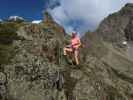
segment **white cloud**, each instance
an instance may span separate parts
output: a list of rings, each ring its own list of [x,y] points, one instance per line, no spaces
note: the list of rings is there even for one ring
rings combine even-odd
[[[74,25],[70,22],[73,21],[80,21],[82,22],[81,26],[77,24],[78,28],[77,30],[80,32],[84,32],[88,30],[92,30],[96,29],[98,24],[102,21],[104,17],[108,16],[108,14],[115,12],[121,9],[121,7],[125,5],[125,4],[129,2],[133,2],[133,0],[60,0],[60,6],[55,7],[55,8],[50,10],[50,12],[56,21],[65,27],[68,32],[73,31],[75,29],[76,25]]]
[[[64,11],[64,7],[63,9],[62,6],[59,6],[51,10],[50,11],[50,12],[54,18],[58,23],[62,24],[68,21],[68,19],[69,21],[68,16],[67,17]]]

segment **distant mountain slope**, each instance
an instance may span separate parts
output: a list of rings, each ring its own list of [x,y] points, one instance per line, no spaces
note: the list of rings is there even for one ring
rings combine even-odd
[[[99,36],[100,37],[104,40],[112,43],[116,45],[120,45],[118,46],[122,45],[123,41],[127,40],[126,37],[126,35],[125,30],[133,15],[133,4],[129,4],[131,3],[127,4],[120,10],[120,11],[110,15],[102,21],[97,30],[97,32]],[[132,34],[133,34],[133,33],[129,33]]]

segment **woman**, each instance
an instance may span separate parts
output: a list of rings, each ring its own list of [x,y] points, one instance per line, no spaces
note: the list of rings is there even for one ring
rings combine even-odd
[[[79,65],[79,59],[78,61],[79,51],[79,47],[81,46],[81,42],[80,39],[76,33],[72,33],[71,44],[65,47],[64,48],[64,55],[67,55],[67,52],[71,52],[74,53],[74,56],[76,64]]]

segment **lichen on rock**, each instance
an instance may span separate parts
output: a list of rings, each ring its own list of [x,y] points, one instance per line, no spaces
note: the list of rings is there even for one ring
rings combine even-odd
[[[69,38],[62,27],[54,21],[52,17],[47,13],[46,20],[39,24],[35,24],[27,23],[18,28],[16,32],[18,38],[13,40],[11,44],[13,56],[10,58],[10,62],[8,63],[1,64],[0,69],[0,97],[4,100],[132,100],[133,98],[133,77],[133,62],[126,54],[125,49],[121,48],[117,45],[124,38],[123,31],[118,33],[118,38],[117,36],[113,33],[106,33],[110,35],[105,34],[106,32],[119,30],[122,27],[126,26],[122,19],[126,18],[125,19],[128,24],[127,17],[121,16],[121,14],[125,14],[126,7],[125,9],[116,14],[110,16],[104,20],[99,28],[96,32],[92,33],[87,33],[83,36],[81,40],[84,45],[80,50],[80,63],[78,66],[73,64],[71,61],[68,64],[68,60],[71,60],[71,58],[66,59],[63,55],[63,49],[64,45],[68,43]],[[114,22],[123,23],[120,27],[115,27]],[[118,16],[123,18],[119,21]],[[109,26],[113,26],[108,29]],[[100,33],[101,37],[98,37]],[[131,5],[129,8],[132,9]]]

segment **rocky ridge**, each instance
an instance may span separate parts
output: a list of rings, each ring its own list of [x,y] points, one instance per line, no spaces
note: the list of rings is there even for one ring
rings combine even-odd
[[[10,59],[10,63],[1,65],[0,76],[0,98],[3,100],[64,100],[133,100],[133,62],[126,54],[126,47],[121,48],[117,45],[126,38],[122,33],[118,32],[118,38],[115,33],[108,33],[109,35],[104,34],[105,30],[108,29],[109,25],[116,20],[114,15],[110,16],[106,19],[102,23],[97,31],[93,33],[87,33],[82,39],[82,41],[85,46],[81,48],[80,57],[81,64],[79,66],[75,66],[73,62],[69,59],[65,59],[62,49],[66,42],[65,37],[67,37],[64,30],[61,26],[54,22],[51,16],[47,12],[45,21],[39,24],[27,24],[21,27],[17,31],[17,35],[19,39],[13,41],[12,45],[14,53],[13,59]],[[127,26],[128,22],[123,22],[123,20],[117,21],[124,24],[118,26],[121,27],[112,27],[109,31],[118,30],[122,27]],[[122,12],[125,14],[129,14],[124,10],[128,8],[131,11],[133,10],[131,4],[127,4],[120,12]],[[122,17],[125,21],[128,17]],[[117,48],[113,46],[116,44]],[[133,13],[130,12],[130,16]],[[98,38],[100,34],[101,38]],[[119,37],[120,41],[117,40]]]

